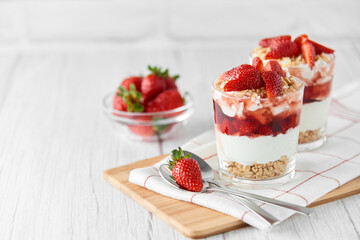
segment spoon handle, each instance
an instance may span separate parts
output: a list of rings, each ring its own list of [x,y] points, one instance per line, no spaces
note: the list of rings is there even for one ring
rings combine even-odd
[[[222,185],[217,182],[212,181],[208,181],[208,182],[214,184],[212,185],[216,185],[216,187],[211,187],[212,190],[218,189],[218,190],[231,194],[238,196],[252,199],[257,200],[268,203],[268,204],[277,206],[289,209],[301,214],[306,215],[310,215],[313,211],[313,209],[308,208],[297,205],[266,197],[250,193],[232,189],[230,189]]]
[[[251,201],[243,197],[236,196],[231,194],[229,194],[229,195],[244,206],[264,221],[270,226],[272,226],[280,222],[279,219],[278,219],[266,211],[261,208]]]

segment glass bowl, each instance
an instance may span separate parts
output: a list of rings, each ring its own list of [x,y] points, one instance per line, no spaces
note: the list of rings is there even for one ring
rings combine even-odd
[[[126,138],[130,138],[134,140],[149,141],[153,141],[165,139],[169,137],[184,127],[193,113],[192,100],[191,96],[188,94],[184,94],[185,105],[171,110],[160,112],[127,112],[115,110],[113,107],[113,98],[116,93],[114,92],[106,95],[103,100],[102,104],[104,113],[110,121],[118,134],[122,137]]]

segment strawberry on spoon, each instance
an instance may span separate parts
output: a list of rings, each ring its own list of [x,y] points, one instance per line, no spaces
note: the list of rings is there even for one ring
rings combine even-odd
[[[191,154],[184,155],[183,151],[179,146],[178,150],[174,149],[171,153],[171,160],[169,160],[170,169],[172,172],[173,177],[178,184],[182,187],[186,189],[191,191],[198,192],[202,190],[203,186],[202,177],[200,167],[198,163],[192,158],[191,159]]]

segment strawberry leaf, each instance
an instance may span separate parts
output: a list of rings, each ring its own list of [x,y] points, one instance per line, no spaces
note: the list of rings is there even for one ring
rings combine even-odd
[[[169,77],[175,80],[179,78],[180,77],[179,75],[171,76],[169,74],[169,69],[165,69],[164,72],[161,67],[152,66],[148,65],[148,69],[151,73],[152,74],[156,75],[161,78],[169,78]]]
[[[191,157],[191,153],[190,153],[185,156],[184,157],[184,153],[183,151],[179,146],[178,149],[175,149],[171,151],[171,157],[168,162],[170,166],[175,166],[179,160],[183,159],[187,159]]]
[[[130,84],[129,88],[131,89],[127,90],[121,86],[119,87],[119,91],[117,95],[121,97],[127,105],[128,111],[129,112],[142,112],[144,111],[144,107],[141,103],[141,93],[137,91],[135,86],[134,84]]]

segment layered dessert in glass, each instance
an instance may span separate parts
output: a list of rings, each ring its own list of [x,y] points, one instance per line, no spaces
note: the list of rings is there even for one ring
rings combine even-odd
[[[255,58],[252,65],[244,64],[224,73],[214,82],[212,92],[214,108],[217,152],[219,158],[220,174],[224,180],[237,184],[243,187],[256,188],[271,187],[285,183],[294,176],[295,164],[295,155],[297,150],[300,116],[304,87],[302,82],[297,78],[285,73],[278,62],[270,61],[264,66],[260,58]]]
[[[330,106],[330,96],[335,60],[334,50],[331,49],[311,40],[305,34],[295,38],[293,42],[290,35],[287,35],[264,39],[259,42],[259,46],[253,50],[252,57],[259,57],[265,61],[274,60],[279,62],[283,68],[287,70],[289,74],[302,80],[305,85],[303,105],[300,123],[299,145],[298,148],[299,151],[308,151],[319,147],[325,143],[326,139],[326,131],[327,119]]]

